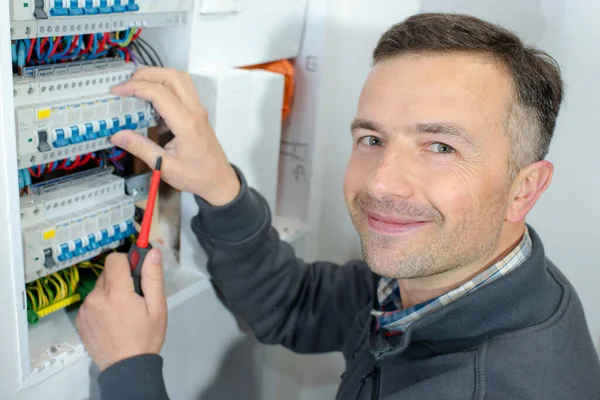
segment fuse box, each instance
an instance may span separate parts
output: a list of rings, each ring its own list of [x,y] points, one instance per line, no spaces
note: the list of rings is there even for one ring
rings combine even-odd
[[[74,175],[66,179],[46,182],[42,185],[32,187],[34,193],[21,199],[21,217],[23,234],[26,282],[30,282],[41,277],[71,266],[118,246],[123,239],[135,233],[133,219],[135,210],[133,197],[126,195],[124,179],[111,174],[109,170],[99,169]]]

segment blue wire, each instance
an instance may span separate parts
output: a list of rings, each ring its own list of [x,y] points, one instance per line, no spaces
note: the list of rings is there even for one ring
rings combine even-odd
[[[72,45],[72,36],[68,36],[67,39],[67,43],[65,49],[60,53],[56,54],[53,56],[52,57],[53,60],[57,60],[58,59],[62,60],[67,54]]]
[[[13,64],[17,63],[17,57],[18,59],[17,50],[17,46],[22,42],[20,41],[16,41],[16,42],[12,44],[11,48],[12,54],[12,60]]]
[[[100,58],[108,54],[108,51],[104,51],[99,53],[98,54],[89,56],[87,59],[88,60],[99,58]]]
[[[42,39],[40,38],[37,39],[36,53],[38,60],[42,58],[40,51],[41,51],[41,43]]]
[[[98,47],[97,34],[94,34],[93,39],[92,55],[96,54],[98,49]]]
[[[26,62],[26,56],[27,52],[26,45],[24,41],[19,41],[18,45],[17,58],[17,65],[20,67],[24,67]]]
[[[47,62],[50,55],[53,49],[54,45],[54,38],[50,37],[49,40],[49,47],[48,51],[44,56],[42,61],[45,63],[46,62]],[[56,39],[59,40],[61,39]]]
[[[29,169],[27,169],[27,168],[23,170],[24,176],[24,180],[25,186],[31,186],[32,184],[32,180],[31,175]]]
[[[23,170],[19,170],[18,173],[18,175],[19,189],[23,189],[25,187],[24,180],[24,175]]]

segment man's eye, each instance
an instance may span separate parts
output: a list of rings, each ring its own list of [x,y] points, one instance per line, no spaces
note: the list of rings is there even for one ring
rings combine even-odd
[[[359,139],[359,143],[362,144],[369,146],[379,146],[383,143],[382,142],[378,137],[374,136],[366,136]]]
[[[439,153],[446,154],[450,154],[455,152],[454,148],[446,144],[442,143],[431,143],[433,144],[429,145],[430,150]]]

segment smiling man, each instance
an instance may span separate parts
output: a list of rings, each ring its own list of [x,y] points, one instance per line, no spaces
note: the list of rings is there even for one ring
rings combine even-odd
[[[153,165],[158,156],[163,156],[163,178],[175,187],[195,194],[201,210],[192,223],[199,240],[210,256],[209,272],[230,309],[246,321],[263,343],[281,344],[299,353],[343,352],[347,364],[338,393],[338,399],[540,399],[600,399],[600,366],[576,292],[559,270],[546,257],[541,239],[524,219],[551,182],[553,166],[546,158],[562,98],[562,84],[558,67],[546,53],[524,46],[517,37],[499,27],[466,15],[422,14],[411,17],[387,31],[375,47],[373,68],[367,79],[351,129],[353,147],[344,184],[347,205],[361,241],[365,261],[354,261],[342,266],[325,262],[303,263],[271,227],[267,202],[247,185],[242,172],[228,163],[187,74],[157,69],[144,69],[114,92],[151,100],[176,137],[165,149],[128,130],[113,136],[114,143]],[[105,399],[167,399],[159,353],[166,330],[166,309],[159,254],[155,250],[147,260],[142,281],[145,298],[135,295],[125,255],[110,257],[98,285],[82,307],[77,321],[85,346],[101,369],[100,386]]]

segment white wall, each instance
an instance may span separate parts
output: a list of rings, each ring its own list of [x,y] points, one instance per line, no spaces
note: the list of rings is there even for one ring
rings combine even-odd
[[[501,2],[493,0],[456,0],[388,1],[370,2],[345,0],[337,2],[335,25],[338,31],[337,42],[331,43],[329,51],[336,52],[335,60],[328,67],[337,71],[329,83],[330,95],[324,102],[332,104],[327,121],[319,125],[319,137],[328,139],[323,144],[326,152],[322,190],[327,203],[323,205],[319,234],[317,258],[343,262],[351,258],[360,257],[360,245],[344,204],[342,192],[342,183],[347,159],[350,152],[349,128],[363,82],[369,72],[370,54],[380,34],[392,24],[401,21],[407,14],[418,11],[453,11],[467,13],[497,22],[515,31],[528,43],[542,48],[555,57],[562,67],[566,84],[566,101],[560,114],[554,141],[548,159],[554,163],[556,168],[555,178],[549,190],[541,199],[527,219],[543,238],[548,256],[556,263],[574,284],[584,304],[590,328],[595,341],[600,341],[600,315],[594,307],[598,302],[597,286],[600,281],[600,269],[596,251],[600,238],[600,213],[597,208],[600,201],[600,158],[596,155],[600,145],[600,137],[597,132],[597,115],[600,108],[600,82],[597,77],[597,67],[600,63],[600,53],[590,47],[600,36],[600,26],[597,21],[600,14],[600,4],[592,1],[571,2],[566,7],[566,0],[506,0]]]

